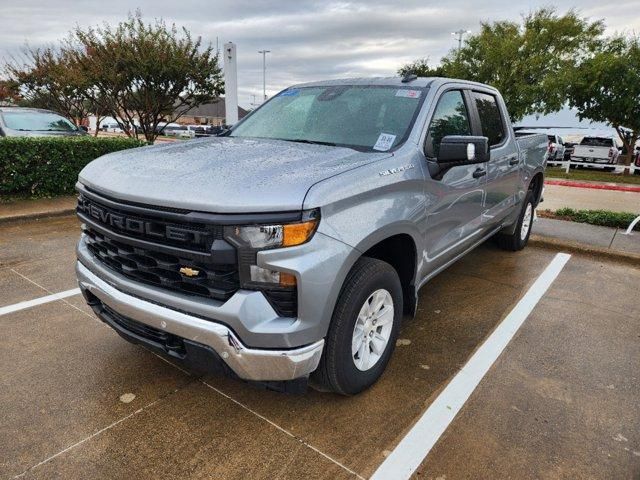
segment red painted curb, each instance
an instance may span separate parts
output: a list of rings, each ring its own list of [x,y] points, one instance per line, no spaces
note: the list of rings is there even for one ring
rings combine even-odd
[[[575,181],[565,180],[558,180],[546,179],[544,184],[582,188],[586,188],[604,190],[624,191],[629,192],[635,192],[640,193],[640,186],[632,186],[616,184],[607,184],[587,183]]]

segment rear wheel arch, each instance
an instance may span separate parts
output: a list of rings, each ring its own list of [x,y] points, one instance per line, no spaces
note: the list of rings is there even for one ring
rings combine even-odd
[[[544,176],[542,172],[537,172],[532,178],[527,189],[532,191],[534,200],[534,207],[538,205],[541,199],[544,182]]]

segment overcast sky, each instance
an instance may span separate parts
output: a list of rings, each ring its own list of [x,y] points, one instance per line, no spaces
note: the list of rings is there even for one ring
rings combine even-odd
[[[267,94],[271,95],[290,84],[320,79],[358,76],[393,75],[402,64],[420,57],[429,57],[435,64],[456,43],[450,32],[463,28],[474,32],[478,30],[480,21],[518,18],[532,10],[551,3],[547,1],[488,0],[481,2],[466,0],[429,1],[407,0],[399,2],[364,1],[256,0],[215,1],[199,0],[134,0],[84,1],[0,0],[0,56],[4,57],[16,51],[27,42],[33,47],[52,43],[61,38],[77,24],[84,27],[105,22],[115,24],[138,7],[146,19],[158,17],[188,28],[194,34],[215,45],[217,36],[221,49],[224,42],[233,41],[237,45],[238,59],[239,103],[249,108],[255,94],[259,102],[262,92],[262,57],[257,52],[262,49],[272,50],[267,59]],[[640,32],[640,13],[637,0],[620,0],[614,4],[596,0],[554,0],[553,4],[562,12],[576,6],[585,17],[605,20],[609,33],[628,31]]]

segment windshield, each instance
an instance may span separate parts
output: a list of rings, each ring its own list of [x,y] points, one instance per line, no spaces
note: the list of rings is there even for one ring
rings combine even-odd
[[[418,89],[378,86],[327,86],[294,88],[283,91],[245,119],[231,131],[230,136],[266,138],[344,146],[361,150],[388,151],[398,146],[406,140],[426,93],[424,89]]]
[[[27,111],[22,112],[16,111],[5,112],[2,113],[6,127],[13,130],[24,131],[51,131],[70,132],[77,131],[77,127],[63,117],[54,113]]]

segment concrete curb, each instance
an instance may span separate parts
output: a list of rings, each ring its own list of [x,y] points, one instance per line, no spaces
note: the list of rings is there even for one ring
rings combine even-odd
[[[558,180],[551,178],[545,179],[545,184],[581,188],[616,191],[633,192],[640,193],[640,186],[602,183],[592,183],[567,180]]]
[[[533,246],[557,250],[562,250],[574,253],[590,255],[597,255],[612,260],[634,265],[640,266],[640,255],[628,252],[624,252],[619,250],[613,250],[584,244],[568,240],[548,237],[532,234],[529,240],[529,244]]]
[[[70,208],[68,209],[64,209],[53,211],[32,213],[10,216],[0,217],[0,225],[10,223],[42,219],[60,217],[66,216],[75,215],[75,208]]]

